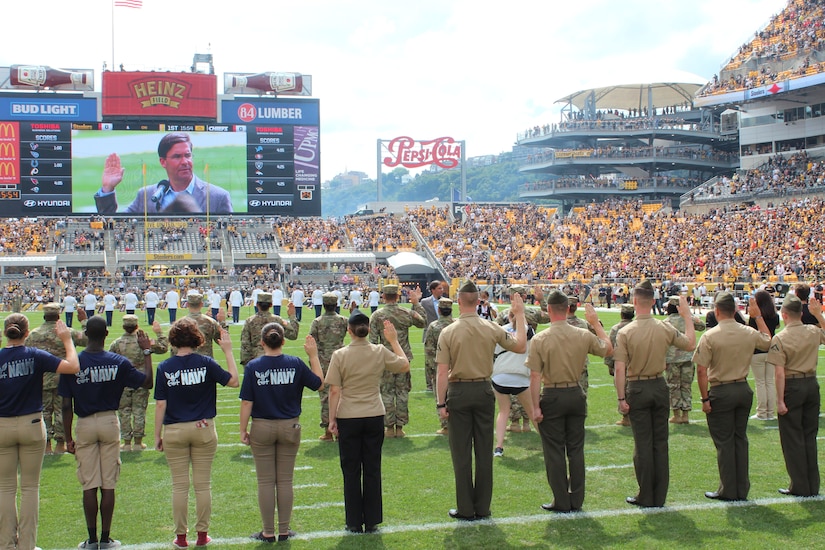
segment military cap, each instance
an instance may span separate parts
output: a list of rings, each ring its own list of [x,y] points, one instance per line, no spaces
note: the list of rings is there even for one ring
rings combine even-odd
[[[262,304],[272,304],[273,301],[272,294],[267,292],[262,292],[258,294],[257,299],[257,303]]]
[[[730,292],[725,291],[721,291],[716,294],[714,302],[715,306],[726,306],[729,308],[736,308],[736,303],[734,297]]]
[[[384,294],[391,295],[397,295],[399,292],[399,286],[394,284],[387,284],[383,286],[382,291]],[[337,302],[337,296],[336,298],[336,304]]]
[[[620,310],[621,314],[629,315],[631,314],[635,314],[635,309],[633,305],[631,304],[622,304]]]
[[[547,298],[547,303],[550,305],[569,305],[569,300],[567,296],[562,292],[556,289],[549,291]]]
[[[800,299],[794,294],[789,292],[785,297],[782,304],[783,309],[789,312],[798,313],[802,313],[802,303]]]
[[[323,294],[323,305],[337,305],[338,301],[338,296],[333,292],[328,292]]]
[[[60,311],[60,304],[53,302],[49,303],[48,303],[43,306],[43,310],[44,314],[55,313],[59,313]]]
[[[129,327],[133,327],[138,326],[139,319],[136,315],[132,314],[128,314],[123,317],[122,322],[124,328]]]
[[[468,280],[459,288],[458,292],[467,293],[477,293],[478,289],[476,285],[471,281]]]
[[[193,306],[199,306],[203,304],[203,295],[197,292],[187,294],[187,301],[188,305]]]
[[[444,309],[451,308],[453,304],[453,301],[449,298],[443,297],[438,300],[438,307]]]
[[[675,296],[670,296],[668,300],[668,305],[678,306],[680,302],[680,300],[679,296],[673,295]]]
[[[516,294],[517,293],[522,295],[526,295],[527,293],[527,287],[523,285],[514,285],[510,286],[509,291],[510,295]]]
[[[348,319],[348,323],[351,325],[356,325],[369,324],[370,321],[368,316],[363,313],[359,311],[354,311],[356,312],[352,313]]]

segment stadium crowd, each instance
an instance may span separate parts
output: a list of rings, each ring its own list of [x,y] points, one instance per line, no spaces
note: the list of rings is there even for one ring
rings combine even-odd
[[[825,63],[819,63],[810,58],[825,49],[825,39],[824,14],[822,2],[815,0],[791,0],[783,11],[773,17],[765,28],[756,32],[752,40],[742,45],[737,52],[725,66],[697,95],[704,96],[757,87],[767,84],[822,72],[825,68]],[[755,61],[757,69],[753,69],[749,61]]]

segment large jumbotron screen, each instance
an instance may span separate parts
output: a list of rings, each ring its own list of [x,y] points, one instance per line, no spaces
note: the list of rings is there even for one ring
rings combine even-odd
[[[98,213],[106,215],[159,216],[202,214],[225,215],[231,213],[257,215],[319,216],[321,211],[320,197],[319,126],[280,125],[269,123],[230,124],[114,123],[77,123],[17,120],[0,122],[0,217],[22,217]],[[172,178],[159,160],[158,143],[169,133],[186,133],[191,141],[191,171],[194,176],[187,201],[176,201],[173,208],[162,204],[163,182]],[[123,176],[115,186],[113,200],[100,201],[105,166],[114,153]]]

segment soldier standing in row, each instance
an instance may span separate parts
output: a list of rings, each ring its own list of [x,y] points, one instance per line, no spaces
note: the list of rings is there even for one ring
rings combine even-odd
[[[204,337],[204,344],[194,352],[213,358],[213,342],[219,343],[221,336],[221,332],[225,325],[222,319],[216,320],[208,316],[201,313],[203,302],[203,297],[200,293],[194,292],[187,295],[187,306],[189,310],[189,317],[197,324],[198,328]],[[174,355],[177,353],[174,347],[171,354]]]
[[[412,325],[423,329],[426,325],[426,313],[420,304],[421,290],[416,288],[409,293],[412,309],[408,310],[398,305],[399,286],[390,284],[383,287],[385,307],[375,312],[370,319],[369,342],[375,344],[381,344],[392,350],[390,342],[384,337],[384,320],[389,320],[397,330],[398,341],[411,363],[413,357],[409,341],[409,329]],[[385,370],[381,386],[381,392],[386,412],[385,417],[385,437],[405,437],[403,426],[409,422],[408,402],[411,385],[411,377],[409,372],[397,374]]]
[[[52,452],[52,438],[56,441],[55,453],[65,453],[64,430],[62,412],[62,401],[58,394],[59,375],[55,373],[45,373],[43,381],[43,414],[47,435],[46,450],[47,454]],[[66,358],[65,346],[55,332],[55,328],[60,315],[60,305],[56,303],[50,303],[43,306],[44,322],[40,327],[32,330],[26,340],[25,345],[46,351],[62,359]],[[72,341],[76,347],[85,347],[89,341],[83,332],[75,330],[71,330]],[[83,324],[86,318],[84,310],[78,310],[78,319]]]
[[[335,312],[338,301],[337,294],[330,292],[322,293],[322,301],[323,313],[311,321],[310,334],[316,341],[322,370],[325,378],[333,352],[343,347],[344,338],[347,334],[348,320]],[[334,437],[329,428],[329,390],[324,387],[318,391],[321,403],[321,416],[320,427],[325,429],[325,433],[318,439],[322,441],[333,441]]]
[[[689,413],[692,408],[692,387],[695,371],[693,360],[693,352],[680,351],[676,346],[669,346],[666,358],[667,367],[666,374],[670,397],[670,403],[673,415],[668,422],[675,424],[689,424]],[[678,308],[679,300],[678,296],[671,296],[668,301],[666,311],[668,315],[664,322],[673,326],[682,334],[685,330],[685,320],[679,315]],[[706,329],[705,323],[697,317],[693,317],[694,330],[698,332]]]
[[[294,304],[289,303],[288,312],[289,321],[285,321],[281,317],[270,312],[273,302],[272,293],[262,292],[258,295],[258,312],[246,319],[241,335],[240,361],[244,366],[250,361],[264,354],[263,348],[261,344],[261,330],[267,323],[278,322],[284,329],[284,335],[286,339],[297,340],[300,325],[296,317]]]
[[[625,326],[631,323],[635,315],[635,310],[633,304],[622,304],[620,310],[620,322],[613,326],[609,334],[609,338],[612,346],[615,350],[618,332]],[[614,377],[614,360],[612,355],[604,357],[604,362],[608,369],[610,375]],[[628,414],[623,413],[620,420],[616,422],[616,425],[623,426],[630,426],[630,422]]]
[[[148,404],[149,390],[142,387],[135,389],[126,386],[123,391],[118,409],[121,437],[123,441],[121,448],[126,451],[147,449],[142,440],[145,436],[146,411]],[[168,352],[169,346],[168,339],[163,333],[158,320],[152,324],[152,328],[156,335],[156,340],[150,343],[150,347],[143,349],[139,343],[139,339],[145,336],[144,332],[138,329],[139,318],[135,315],[125,315],[122,321],[125,334],[111,343],[108,351],[124,356],[136,367],[144,367],[145,357],[152,354],[163,354]],[[131,445],[134,438],[134,447]]]
[[[576,316],[575,314],[578,308],[578,304],[579,300],[577,296],[568,296],[568,307],[566,319],[567,323],[571,326],[587,330],[595,335],[596,333],[594,328],[589,323],[589,322]],[[581,375],[579,382],[586,396],[589,388],[589,375],[588,371],[589,361],[589,357],[585,354],[584,365],[584,369]]]
[[[439,314],[439,318],[431,323],[427,328],[424,344],[425,352],[425,375],[427,379],[428,391],[434,391],[435,387],[435,379],[437,367],[435,360],[438,344],[438,340],[442,330],[453,322],[452,314],[453,304],[452,300],[443,296],[437,303],[437,309]],[[435,432],[440,435],[444,435],[448,434],[448,421],[445,419],[440,419],[441,428]]]

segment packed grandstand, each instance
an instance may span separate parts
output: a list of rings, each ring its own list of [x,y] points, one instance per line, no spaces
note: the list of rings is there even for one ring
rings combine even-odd
[[[457,281],[468,278],[495,286],[517,283],[592,284],[607,281],[628,282],[642,278],[746,285],[758,281],[819,281],[825,278],[825,256],[817,245],[825,223],[821,215],[825,193],[825,79],[816,80],[825,68],[825,1],[792,0],[705,85],[664,83],[585,90],[562,98],[562,120],[527,129],[517,137],[524,171],[537,177],[519,190],[523,202],[512,204],[413,204],[386,215],[337,219],[242,216],[166,219],[102,218],[19,219],[0,225],[1,266],[7,282],[2,297],[6,305],[16,289],[33,304],[53,299],[55,294],[80,285],[104,289],[148,286],[147,276],[174,283],[207,276],[219,287],[251,287],[262,280],[329,286],[379,286],[382,279],[398,276],[386,260],[397,252],[412,252],[429,259],[433,277]]]

